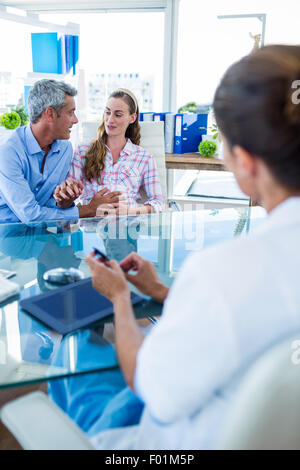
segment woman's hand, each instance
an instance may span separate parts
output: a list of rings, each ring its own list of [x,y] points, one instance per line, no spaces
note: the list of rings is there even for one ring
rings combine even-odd
[[[73,202],[82,194],[83,190],[83,186],[82,182],[75,180],[71,179],[67,179],[67,180],[58,185],[55,189],[53,196],[56,201],[58,207],[62,209],[66,209],[72,206]]]
[[[158,302],[163,303],[168,295],[169,288],[164,285],[161,281],[157,274],[156,270],[153,264],[147,260],[146,260],[141,257],[136,253],[132,253],[120,262],[120,267],[124,272],[127,280],[133,284],[136,287],[144,294],[151,297]],[[127,273],[130,271],[134,271],[137,273],[135,275]]]
[[[115,260],[111,260],[104,263],[94,258],[93,253],[91,253],[85,260],[89,266],[92,276],[93,287],[99,292],[109,299],[113,303],[117,302],[120,298],[125,298],[126,300],[130,300],[130,292],[126,278],[124,273],[119,265]]]
[[[111,208],[115,207],[112,204],[118,203],[120,197],[122,193],[117,191],[113,192],[109,192],[106,187],[96,193],[88,204],[84,205],[78,205],[79,216],[80,218],[101,216],[110,214],[107,210],[105,214],[100,213],[100,207],[107,207]],[[99,213],[96,212],[99,206]]]
[[[105,207],[114,208],[113,204],[117,204],[122,196],[122,193],[118,191],[113,192],[109,192],[107,188],[104,188],[94,195],[92,199],[88,205],[91,210],[92,210],[94,214],[93,216],[96,216],[98,207],[100,212],[101,207]]]
[[[129,206],[120,196],[119,202],[110,204],[104,204],[97,207],[96,216],[102,217],[107,215],[112,216],[132,215],[136,215],[147,214],[153,212],[152,205],[147,205]]]

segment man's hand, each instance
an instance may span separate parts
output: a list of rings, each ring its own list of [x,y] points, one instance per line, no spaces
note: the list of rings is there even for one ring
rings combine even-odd
[[[82,182],[75,180],[71,179],[67,179],[67,180],[58,185],[55,189],[53,196],[56,201],[58,207],[62,209],[67,209],[72,206],[73,202],[82,194],[84,188]]]
[[[153,264],[147,260],[144,259],[137,254],[133,252],[120,262],[120,267],[124,272],[127,280],[130,282],[136,287],[144,294],[151,297],[155,300],[160,303],[164,302],[169,292],[169,288],[164,285],[161,281],[157,274],[156,270]],[[137,273],[135,275],[127,273],[130,271],[134,271]]]

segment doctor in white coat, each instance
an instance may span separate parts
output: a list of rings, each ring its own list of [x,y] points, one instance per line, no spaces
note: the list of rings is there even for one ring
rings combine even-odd
[[[234,174],[242,190],[252,198],[260,201],[268,213],[265,223],[255,232],[246,237],[233,240],[193,255],[188,258],[170,290],[162,284],[152,264],[133,252],[119,264],[115,261],[101,262],[90,254],[87,259],[92,274],[94,287],[112,301],[114,305],[117,353],[127,383],[145,405],[139,424],[133,427],[106,430],[92,436],[94,444],[104,449],[213,449],[217,445],[218,435],[234,401],[241,375],[252,361],[272,344],[288,334],[300,328],[300,286],[299,282],[300,248],[300,108],[296,98],[295,80],[300,78],[300,46],[274,46],[263,47],[231,66],[222,79],[214,97],[214,112],[224,140],[225,164]],[[145,294],[164,304],[163,314],[159,322],[145,338],[135,320],[130,300],[128,280]]]

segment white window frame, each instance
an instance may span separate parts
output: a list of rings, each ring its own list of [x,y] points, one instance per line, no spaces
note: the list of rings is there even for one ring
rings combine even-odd
[[[163,111],[168,111],[175,112],[177,108],[176,97],[177,50],[178,22],[179,4],[180,0],[75,0],[68,0],[64,1],[58,0],[44,2],[37,0],[31,2],[27,0],[10,0],[0,3],[0,18],[11,20],[16,22],[29,24],[51,30],[55,26],[39,19],[38,13],[69,12],[99,12],[155,12],[159,11],[164,12],[165,16],[164,27],[164,54],[163,59],[164,63],[163,76]],[[65,26],[55,25],[59,32],[73,34],[79,34],[79,26],[69,23]],[[6,11],[8,6],[25,10],[27,14],[26,16],[20,16]]]

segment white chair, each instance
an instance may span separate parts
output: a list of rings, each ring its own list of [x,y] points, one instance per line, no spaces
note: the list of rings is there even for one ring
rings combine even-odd
[[[280,342],[265,353],[250,367],[239,388],[235,402],[228,421],[221,433],[218,449],[234,450],[253,449],[300,449],[300,364],[293,362],[293,354],[299,354],[292,347],[296,338],[300,339],[300,332]],[[91,444],[87,438],[69,418],[41,392],[35,392],[6,404],[1,411],[1,420],[14,435],[24,449],[92,449]],[[122,432],[121,428],[115,433],[118,438]]]
[[[167,178],[166,173],[165,152],[164,129],[164,123],[161,121],[155,121],[151,122],[140,122],[141,132],[141,140],[140,145],[150,152],[155,159],[162,188],[163,195],[166,201],[167,199]]]
[[[76,424],[49,399],[43,392],[33,392],[6,404],[1,410],[1,418],[4,424],[16,438],[24,450],[93,450],[93,447],[85,435]]]
[[[300,450],[300,332],[278,343],[259,358],[251,368],[244,378],[239,390],[238,395],[220,439],[219,448],[227,450]]]

